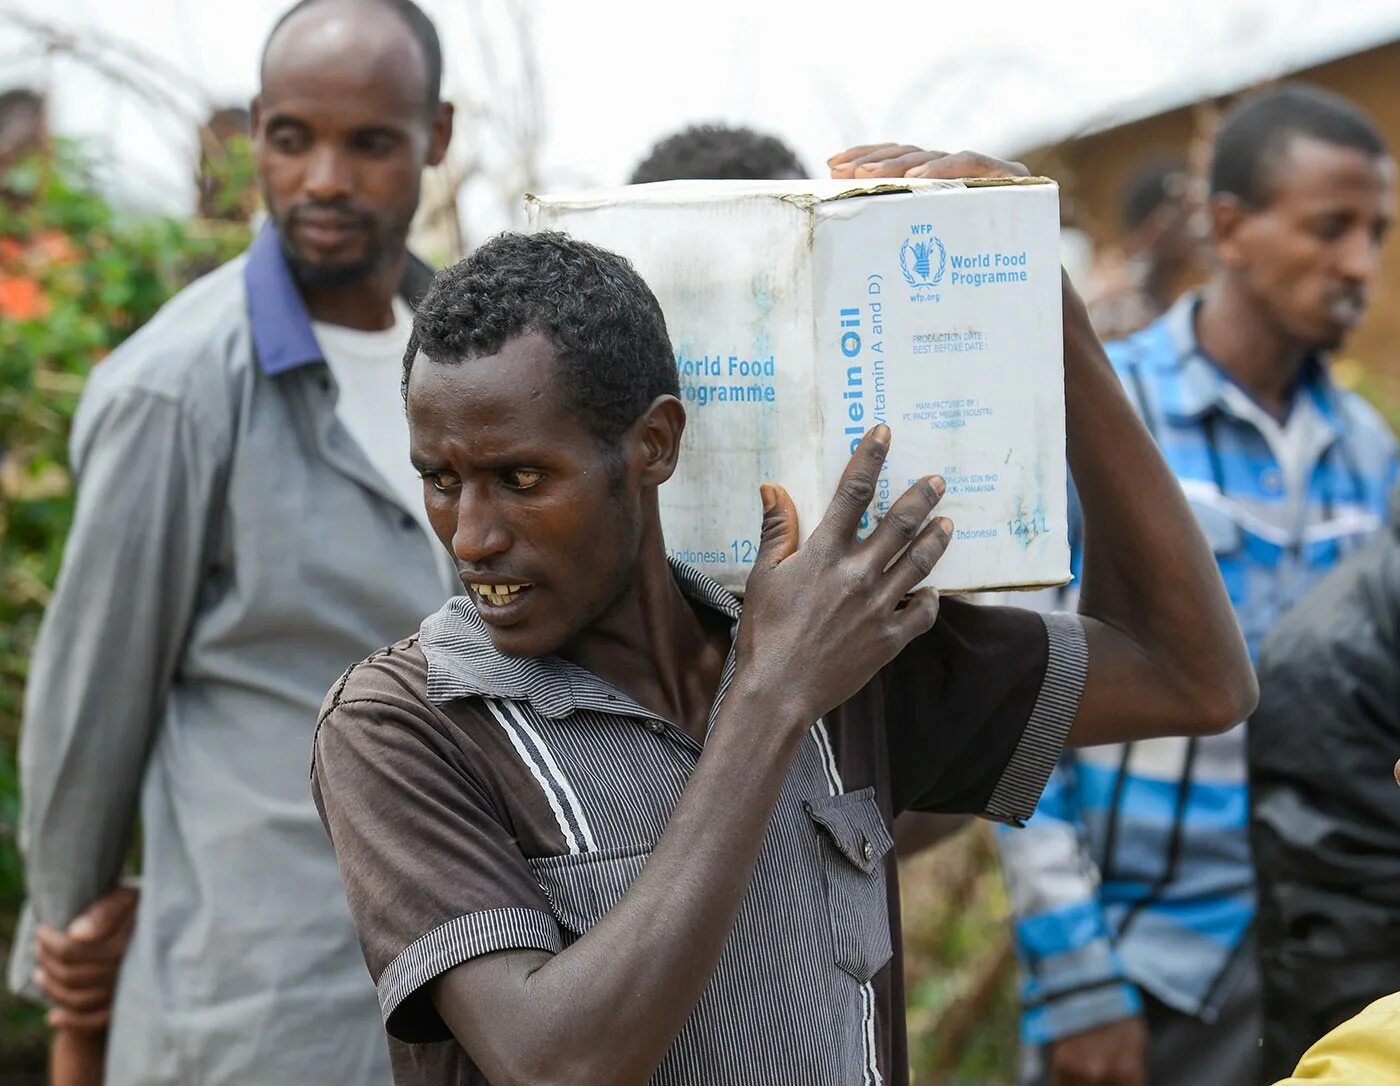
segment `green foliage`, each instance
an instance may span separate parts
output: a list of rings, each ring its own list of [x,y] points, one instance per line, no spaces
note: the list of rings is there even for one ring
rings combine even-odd
[[[146,321],[178,288],[247,247],[246,225],[121,215],[97,192],[89,166],[78,149],[63,143],[52,154],[26,161],[0,176],[0,940],[8,941],[23,893],[23,876],[16,845],[18,803],[14,754],[28,659],[38,624],[56,577],[73,508],[73,488],[67,469],[67,440],[80,393],[90,369]],[[225,194],[251,182],[251,166],[229,162]],[[0,1007],[0,1049],[4,1044],[10,1012]]]

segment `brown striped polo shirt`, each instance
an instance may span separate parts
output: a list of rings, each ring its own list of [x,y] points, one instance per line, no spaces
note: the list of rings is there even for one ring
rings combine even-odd
[[[703,749],[693,738],[586,671],[556,657],[516,658],[497,653],[470,599],[458,597],[424,623],[421,633],[351,668],[325,701],[315,746],[312,790],[336,850],[351,909],[392,1039],[398,1086],[485,1086],[486,1080],[438,1015],[424,989],[433,978],[478,955],[515,947],[564,952],[618,902],[645,864]],[[813,724],[789,769],[734,928],[709,984],[651,1080],[657,1084],[883,1084],[907,1081],[896,875],[889,825],[900,810],[976,813],[1014,823],[1030,816],[1063,743],[1083,689],[1088,658],[1079,619],[944,599],[939,621],[849,701]],[[698,571],[673,562],[675,578],[691,600],[739,621],[740,602]],[[732,652],[718,698],[734,674]]]

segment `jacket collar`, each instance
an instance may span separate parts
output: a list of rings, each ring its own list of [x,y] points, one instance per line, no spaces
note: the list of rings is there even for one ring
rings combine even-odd
[[[244,280],[255,351],[259,363],[266,375],[276,376],[309,364],[323,362],[324,355],[316,339],[310,318],[285,256],[276,229],[269,222],[261,230],[251,246],[244,270]],[[398,292],[410,306],[416,306],[428,289],[434,272],[410,252]]]

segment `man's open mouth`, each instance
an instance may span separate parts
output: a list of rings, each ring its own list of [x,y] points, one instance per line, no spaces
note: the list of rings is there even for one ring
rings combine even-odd
[[[502,607],[516,600],[522,592],[532,587],[529,583],[510,585],[497,585],[478,583],[471,583],[469,587],[481,601],[489,606]]]

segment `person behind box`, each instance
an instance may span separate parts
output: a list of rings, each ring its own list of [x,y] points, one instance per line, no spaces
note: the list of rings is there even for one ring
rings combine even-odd
[[[1204,291],[1185,295],[1166,315],[1133,337],[1107,345],[1108,356],[1183,487],[1212,549],[1252,652],[1284,612],[1313,584],[1381,527],[1396,466],[1395,441],[1377,414],[1358,397],[1332,384],[1325,358],[1361,320],[1393,213],[1394,165],[1375,127],[1352,104],[1312,88],[1288,85],[1244,102],[1224,119],[1214,144],[1210,203],[1215,269]],[[1076,751],[1062,759],[1027,830],[998,834],[1025,975],[1023,1026],[1027,1082],[1153,1084],[1259,1081],[1260,995],[1252,942],[1256,892],[1249,848],[1244,731]],[[918,158],[891,148],[863,175],[897,174]]]
[[[1138,166],[1124,187],[1119,217],[1123,240],[1099,254],[1084,295],[1100,339],[1120,338],[1137,331],[1163,314],[1176,299],[1184,283],[1206,268],[1204,237],[1199,237],[1189,191],[1189,176],[1187,162],[1178,155],[1153,156]]]
[[[404,248],[424,168],[441,160],[452,134],[452,107],[440,101],[441,48],[432,24],[410,0],[306,0],[280,19],[266,43],[252,119],[259,179],[271,222],[245,255],[186,289],[94,372],[78,411],[70,450],[79,496],[62,568],[31,665],[21,749],[22,836],[31,909],[12,950],[10,981],[20,991],[51,999],[63,1041],[55,1055],[68,1082],[101,1080],[101,1030],[112,1021],[105,1062],[108,1085],[328,1083],[381,1086],[391,1068],[334,863],[305,788],[313,728],[326,685],[353,660],[416,627],[420,615],[461,589],[429,535],[398,396],[399,361],[410,330],[410,303],[425,291],[431,273]],[[116,887],[140,816],[143,881],[140,893]]]
[[[418,311],[404,369],[412,448],[434,529],[468,589],[408,638],[350,669],[327,695],[316,739],[312,781],[391,1035],[416,1044],[416,1066],[398,1084],[903,1082],[907,1075],[891,817],[903,808],[978,812],[1012,822],[1028,816],[1062,745],[1223,730],[1253,707],[1254,679],[1218,573],[1180,491],[1124,395],[1070,286],[1064,304],[1070,450],[1094,542],[1079,614],[1048,615],[908,593],[940,559],[954,526],[934,513],[944,482],[931,476],[909,488],[865,542],[855,536],[893,434],[881,425],[861,439],[822,523],[803,547],[792,501],[780,485],[763,486],[761,546],[743,603],[665,553],[657,494],[676,469],[685,421],[666,324],[654,296],[624,259],[562,234],[502,235],[438,278]],[[932,172],[1005,174],[1013,166],[966,154],[933,160]]]
[[[1264,1062],[1269,1078],[1285,1075],[1313,1040],[1400,986],[1400,800],[1390,782],[1376,770],[1400,739],[1400,518],[1319,585],[1273,631],[1260,654],[1259,675],[1264,696],[1250,723],[1248,755],[1252,794],[1251,831],[1259,885],[1258,937],[1264,998]],[[1400,1043],[1389,1048],[1391,1063],[1400,1058]],[[1368,1013],[1373,1022],[1381,1018],[1379,1006]],[[1319,1065],[1313,1052],[1303,1065]]]
[[[639,184],[671,180],[716,179],[795,180],[807,178],[808,174],[794,152],[777,137],[756,132],[750,128],[708,124],[690,126],[659,141],[633,172],[629,184]]]

